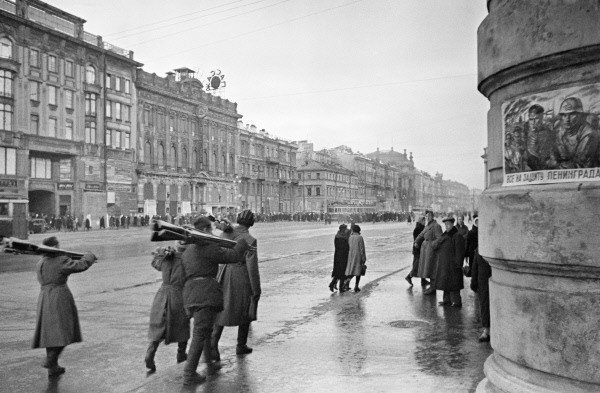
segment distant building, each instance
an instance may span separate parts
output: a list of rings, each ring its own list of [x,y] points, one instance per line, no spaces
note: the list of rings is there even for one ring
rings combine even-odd
[[[136,114],[135,69],[142,65],[133,59],[133,52],[110,45],[97,36],[84,31],[84,20],[38,0],[17,0],[0,2],[0,197],[19,198],[28,202],[28,213],[43,215],[73,215],[81,218],[89,213],[95,220],[107,213],[126,213],[136,209],[136,193],[133,167]]]
[[[238,199],[239,189],[236,181],[236,152],[238,141],[237,120],[242,117],[237,112],[237,104],[204,92],[202,83],[194,77],[193,71],[187,68],[179,68],[162,77],[138,69],[137,78],[139,127],[137,167],[139,191],[137,201],[138,211],[148,215],[174,216],[200,212],[226,216],[237,212],[240,204]]]
[[[244,209],[248,208],[264,214],[279,213],[292,213],[298,209],[298,197],[297,193],[298,181],[296,176],[297,154],[297,147],[292,143],[269,134],[263,129],[259,130],[253,125],[245,125],[240,121],[238,127],[240,146],[239,158],[240,164],[239,171],[241,204]]]

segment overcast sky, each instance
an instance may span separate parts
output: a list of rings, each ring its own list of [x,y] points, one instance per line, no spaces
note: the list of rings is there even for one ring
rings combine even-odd
[[[476,90],[477,79],[476,42],[477,27],[486,15],[486,2],[481,0],[132,0],[46,0],[51,4],[87,20],[85,31],[103,36],[104,40],[135,52],[135,59],[144,63],[144,70],[164,76],[167,71],[183,66],[198,70],[203,83],[211,70],[220,69],[228,85],[219,95],[237,103],[243,120],[284,139],[313,141],[317,149],[334,147],[343,144],[363,153],[381,149],[413,152],[416,167],[432,174],[442,172],[445,179],[457,180],[471,187],[483,188],[483,148],[486,144],[486,114],[489,102]]]

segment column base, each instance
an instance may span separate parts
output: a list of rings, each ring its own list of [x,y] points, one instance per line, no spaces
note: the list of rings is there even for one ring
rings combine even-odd
[[[600,392],[600,385],[581,382],[572,379],[561,377],[532,369],[524,366],[519,365],[500,355],[493,353],[486,361],[484,367],[486,378],[481,381],[476,389],[476,393],[562,393],[566,392],[573,393],[585,393]]]

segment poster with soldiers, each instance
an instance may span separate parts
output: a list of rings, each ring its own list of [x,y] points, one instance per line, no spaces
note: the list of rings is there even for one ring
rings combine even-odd
[[[545,92],[519,97],[504,103],[502,107],[503,119],[504,186],[571,182],[600,181],[600,83]]]

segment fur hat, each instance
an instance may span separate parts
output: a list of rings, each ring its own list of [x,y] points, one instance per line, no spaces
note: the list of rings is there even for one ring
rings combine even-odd
[[[244,210],[238,214],[237,219],[237,223],[241,225],[249,227],[253,226],[255,221],[255,217],[254,213],[250,210]]]
[[[447,217],[442,220],[445,224],[445,222],[450,222],[454,223],[455,221],[454,217]]]
[[[197,230],[201,230],[212,227],[212,223],[211,222],[207,217],[201,216],[194,221],[194,226]]]
[[[59,243],[57,237],[53,236],[46,238],[42,241],[43,246],[54,247],[58,246]]]

